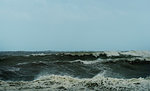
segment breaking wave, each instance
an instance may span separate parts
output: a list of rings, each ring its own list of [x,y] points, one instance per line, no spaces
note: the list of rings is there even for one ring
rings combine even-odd
[[[8,90],[14,91],[23,90],[34,90],[55,91],[65,91],[63,90],[72,91],[97,91],[95,90],[102,91],[149,91],[150,89],[150,79],[148,78],[141,78],[123,79],[112,78],[100,76],[96,76],[92,78],[88,78],[84,79],[75,78],[68,76],[51,75],[49,76],[44,76],[40,77],[37,79],[33,81],[26,82],[24,81],[14,82],[10,81],[8,82],[0,81],[0,90],[3,90],[4,88]]]

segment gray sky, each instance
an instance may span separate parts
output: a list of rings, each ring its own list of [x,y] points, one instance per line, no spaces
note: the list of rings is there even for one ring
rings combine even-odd
[[[95,50],[93,51],[114,50],[150,50],[150,0],[0,0],[0,51],[25,50],[27,51],[32,50],[49,50],[66,51]]]

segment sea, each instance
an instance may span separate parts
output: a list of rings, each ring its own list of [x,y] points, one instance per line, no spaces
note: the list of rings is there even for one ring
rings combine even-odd
[[[150,91],[150,51],[78,51],[70,52],[62,51],[60,52],[54,51],[9,51],[0,52],[0,91]]]

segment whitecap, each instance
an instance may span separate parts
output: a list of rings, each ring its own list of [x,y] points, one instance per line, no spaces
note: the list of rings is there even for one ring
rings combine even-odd
[[[1,87],[0,85],[0,90],[9,90],[13,91],[17,90],[42,90],[47,91],[51,90],[54,91],[54,90],[58,91],[62,90],[73,91],[78,91],[82,90],[93,91],[97,90],[100,91],[149,91],[150,89],[150,80],[148,79],[141,78],[123,79],[113,78],[101,76],[93,77],[95,78],[84,79],[74,78],[70,76],[64,76],[54,75],[50,75],[48,76],[44,76],[40,77],[36,80],[32,81],[24,81],[12,82],[8,82],[0,81]]]

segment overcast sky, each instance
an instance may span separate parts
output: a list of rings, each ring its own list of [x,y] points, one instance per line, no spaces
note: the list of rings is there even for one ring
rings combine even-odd
[[[85,50],[101,51],[106,50],[110,51],[115,50],[150,50],[150,0],[0,0],[0,50],[2,51],[23,50],[27,51],[34,50],[45,50],[68,51],[78,51]]]

